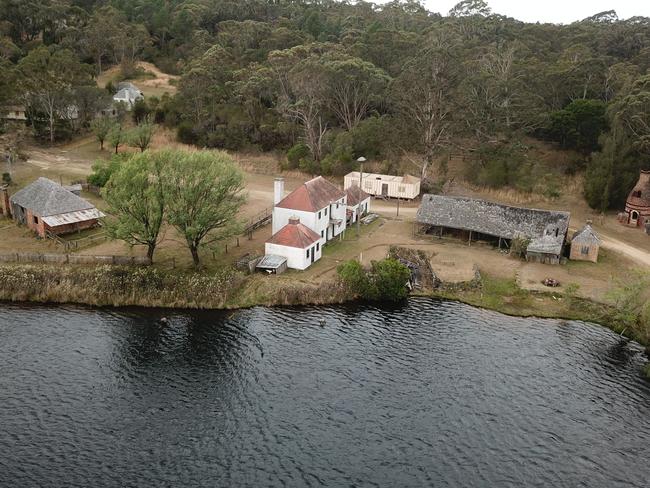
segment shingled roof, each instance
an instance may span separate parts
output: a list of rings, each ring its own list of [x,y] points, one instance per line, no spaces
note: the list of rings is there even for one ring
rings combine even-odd
[[[586,245],[600,245],[601,241],[589,223],[588,222],[585,226],[574,234],[572,239],[572,243],[576,243]]]
[[[331,203],[341,199],[347,194],[321,176],[319,176],[304,183],[279,202],[276,206],[277,207],[310,212],[316,212],[326,207]]]
[[[41,177],[26,187],[16,193],[10,198],[11,202],[24,208],[31,210],[34,215],[40,217],[45,217],[70,213],[85,210],[95,209],[95,206],[66,189],[53,181],[46,178]]]
[[[425,194],[416,216],[416,221],[421,224],[465,230],[508,239],[523,237],[530,239],[528,251],[533,252],[560,254],[568,228],[570,213],[564,212],[514,207],[478,199]]]
[[[286,225],[270,238],[266,243],[296,248],[305,249],[319,241],[321,237],[315,232],[299,222],[299,220],[292,218],[287,225]]]
[[[370,195],[364,191],[360,189],[357,185],[353,185],[346,190],[347,200],[347,206],[355,206],[370,197]]]

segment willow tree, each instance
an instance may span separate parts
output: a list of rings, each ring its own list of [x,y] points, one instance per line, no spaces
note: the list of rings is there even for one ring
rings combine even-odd
[[[205,151],[190,152],[178,151],[164,151],[159,156],[166,161],[164,176],[164,191],[167,208],[167,222],[175,228],[185,241],[190,252],[195,266],[200,266],[199,249],[217,242],[238,232],[237,214],[245,199],[243,192],[244,186],[244,177],[230,156],[223,152]]]
[[[134,155],[119,165],[117,171],[112,174],[108,182],[102,191],[102,195],[108,206],[108,211],[112,218],[105,220],[105,227],[112,238],[122,240],[132,246],[142,245],[147,247],[147,256],[152,259],[157,246],[162,239],[161,234],[165,210],[165,197],[163,183],[163,174],[168,164],[168,158],[166,154],[147,152]]]

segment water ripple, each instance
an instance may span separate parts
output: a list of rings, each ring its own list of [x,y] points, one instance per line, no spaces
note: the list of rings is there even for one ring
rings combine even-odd
[[[452,302],[418,299],[398,307],[359,306],[252,309],[233,313],[34,306],[0,305],[0,486],[192,486],[417,486],[518,487],[523,486],[648,487],[650,446],[650,385],[640,377],[643,349],[600,327],[580,322],[513,318]],[[158,323],[163,314],[170,320],[165,327]]]

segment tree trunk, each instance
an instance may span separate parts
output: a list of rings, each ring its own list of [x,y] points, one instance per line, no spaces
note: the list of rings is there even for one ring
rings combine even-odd
[[[118,154],[118,151],[119,145],[116,145],[115,148],[115,154]]]
[[[54,113],[52,112],[51,111],[49,125],[50,139],[50,143],[53,144],[54,140]]]
[[[198,268],[200,264],[200,261],[198,252],[198,248],[196,245],[192,244],[188,244],[193,260],[194,266]]]
[[[153,257],[156,246],[156,243],[154,242],[148,244],[147,255],[147,256],[152,263],[153,261]]]
[[[100,139],[100,150],[103,151],[104,149],[104,140],[102,139]]]

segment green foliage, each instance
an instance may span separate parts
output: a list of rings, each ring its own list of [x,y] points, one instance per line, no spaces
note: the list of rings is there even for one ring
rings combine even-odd
[[[184,121],[178,125],[177,129],[176,134],[178,141],[187,144],[195,144],[199,141],[197,135],[194,130],[192,123],[188,121]]]
[[[309,149],[304,143],[299,143],[290,148],[287,154],[288,169],[294,169],[298,168],[302,160],[307,158],[309,155]]]
[[[125,136],[125,139],[130,146],[139,148],[143,152],[149,147],[155,131],[155,125],[149,119],[145,119],[138,125],[127,132]]]
[[[134,155],[114,167],[109,179],[102,191],[102,195],[109,207],[107,212],[113,217],[105,220],[105,227],[111,238],[123,240],[131,245],[145,245],[148,249],[147,255],[151,260],[158,244],[165,210],[165,198],[163,190],[162,178],[168,161],[162,154],[148,152]]]
[[[110,129],[107,135],[107,139],[111,147],[113,147],[115,151],[115,154],[118,154],[119,146],[123,144],[127,135],[120,124],[114,124]]]
[[[395,259],[390,258],[379,261],[372,262],[372,278],[376,295],[375,299],[382,301],[399,301],[404,299],[408,296],[408,291],[406,285],[410,277],[410,272],[408,268]]]
[[[621,329],[626,328],[632,329],[639,338],[640,341],[647,343],[650,338],[650,308],[647,294],[650,289],[650,274],[639,271],[630,275],[623,280],[619,280],[614,288],[608,293],[608,297],[614,304],[614,309],[611,315],[610,320],[614,321]]]
[[[353,260],[349,261],[338,266],[337,271],[339,278],[348,291],[358,297],[374,301],[393,302],[405,299],[408,295],[407,283],[410,278],[410,272],[408,268],[392,257],[379,261],[373,261],[371,270],[364,269],[361,264]]]
[[[184,151],[162,151],[159,156],[165,163],[165,170],[163,174],[163,183],[165,199],[167,203],[167,220],[185,241],[192,256],[195,266],[200,265],[199,252],[200,248],[217,242],[240,231],[236,216],[245,199],[243,194],[244,182],[243,175],[230,156],[223,152],[207,151],[188,152]]]
[[[109,134],[116,123],[114,120],[109,117],[105,116],[101,116],[95,118],[91,123],[91,129],[97,140],[100,144],[100,150],[103,150],[104,146],[104,143],[107,139]]]
[[[2,174],[2,183],[6,185],[11,185],[12,181],[12,179],[10,173],[5,172],[3,173]]]
[[[552,113],[550,118],[549,135],[563,147],[575,149],[586,155],[599,148],[598,140],[601,134],[607,129],[608,123],[605,115],[606,107],[602,101],[596,100],[575,100],[561,110]]]
[[[350,260],[341,264],[337,267],[337,273],[340,279],[348,291],[359,297],[369,297],[371,293],[372,284],[368,273],[358,261],[354,260]]]
[[[113,156],[109,161],[101,160],[97,160],[92,166],[92,173],[88,176],[87,181],[92,185],[102,188],[107,184],[111,177],[120,167],[125,157],[117,156]]]
[[[140,124],[149,118],[150,113],[150,109],[148,105],[148,102],[143,99],[139,99],[135,101],[132,107],[131,112],[133,120],[136,124]]]

